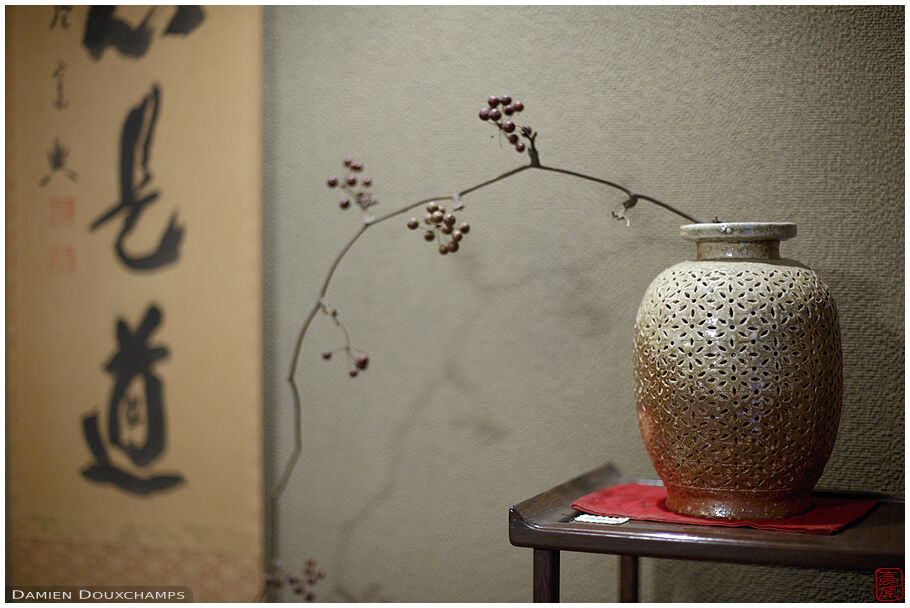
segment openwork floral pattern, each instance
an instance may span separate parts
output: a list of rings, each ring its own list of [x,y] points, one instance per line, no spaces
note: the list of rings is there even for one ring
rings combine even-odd
[[[773,491],[811,488],[820,476],[835,441],[842,396],[842,366],[837,311],[828,289],[813,270],[781,260],[764,263],[693,261],[680,263],[662,272],[648,288],[636,320],[634,372],[638,415],[646,446],[659,475],[667,483],[688,488]]]

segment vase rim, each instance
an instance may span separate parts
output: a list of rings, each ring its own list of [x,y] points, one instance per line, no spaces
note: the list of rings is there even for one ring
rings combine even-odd
[[[780,241],[795,237],[797,233],[797,227],[795,223],[783,222],[725,222],[721,223],[697,223],[680,226],[680,233],[683,238],[694,241]]]

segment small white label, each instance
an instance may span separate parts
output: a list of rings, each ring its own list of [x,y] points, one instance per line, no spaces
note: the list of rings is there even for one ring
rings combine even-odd
[[[586,523],[594,523],[609,524],[613,525],[622,524],[630,520],[630,517],[618,517],[602,516],[587,514],[580,514],[575,519],[575,521]]]

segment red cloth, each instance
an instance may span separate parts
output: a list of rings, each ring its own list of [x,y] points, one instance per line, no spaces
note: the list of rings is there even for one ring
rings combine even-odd
[[[759,529],[802,532],[816,534],[830,534],[841,529],[866,514],[877,504],[877,500],[854,500],[819,497],[813,497],[813,509],[801,515],[773,520],[725,520],[701,518],[681,515],[671,512],[665,507],[666,489],[662,486],[633,483],[625,483],[601,489],[576,500],[571,507],[593,515],[628,517],[639,520],[733,527],[750,527]]]

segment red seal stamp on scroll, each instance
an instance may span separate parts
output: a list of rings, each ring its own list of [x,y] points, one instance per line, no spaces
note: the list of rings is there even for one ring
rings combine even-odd
[[[49,254],[49,273],[52,275],[68,275],[73,274],[76,270],[76,254],[74,245],[55,244],[50,247]]]
[[[53,227],[70,227],[73,223],[75,215],[75,199],[70,196],[51,196],[48,201],[48,224]]]
[[[880,568],[875,571],[875,592],[877,601],[900,601],[904,600],[904,587],[902,570],[899,568]]]

